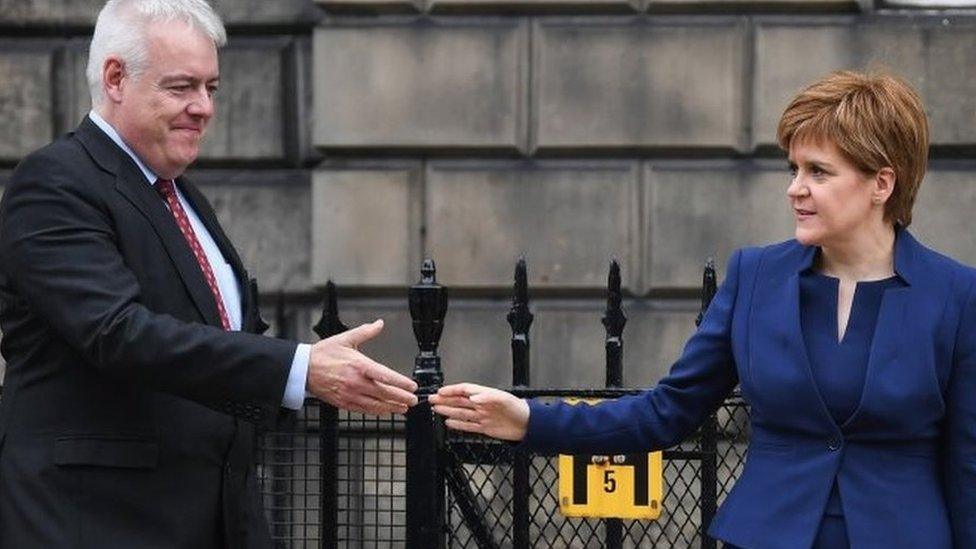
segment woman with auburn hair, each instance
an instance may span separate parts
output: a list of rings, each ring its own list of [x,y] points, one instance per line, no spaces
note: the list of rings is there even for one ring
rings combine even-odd
[[[976,271],[925,247],[908,232],[913,204],[926,167],[928,146],[927,122],[920,99],[908,84],[890,75],[839,71],[818,81],[794,98],[779,121],[778,143],[788,153],[791,178],[786,194],[795,216],[795,239],[765,247],[740,249],[731,256],[726,277],[699,327],[666,377],[644,393],[592,406],[525,401],[503,391],[471,384],[446,385],[430,400],[449,427],[518,442],[524,450],[542,453],[624,453],[668,448],[692,433],[738,384],[751,409],[752,432],[745,469],[708,530],[728,546],[748,549],[845,548],[976,548]]]

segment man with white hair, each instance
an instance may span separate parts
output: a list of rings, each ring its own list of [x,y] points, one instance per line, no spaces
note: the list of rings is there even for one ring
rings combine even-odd
[[[14,172],[0,206],[0,325],[3,331],[2,352],[7,361],[6,386],[0,406],[0,547],[146,548],[269,547],[271,542],[261,508],[252,461],[256,423],[270,422],[283,408],[300,408],[307,392],[342,408],[371,413],[403,412],[416,401],[414,382],[359,353],[356,346],[380,333],[380,320],[310,346],[255,335],[259,321],[253,284],[204,196],[181,174],[197,157],[201,140],[214,111],[214,96],[219,84],[217,49],[226,42],[224,27],[205,0],[110,0],[98,15],[87,72],[94,108],[75,131],[27,157]]]

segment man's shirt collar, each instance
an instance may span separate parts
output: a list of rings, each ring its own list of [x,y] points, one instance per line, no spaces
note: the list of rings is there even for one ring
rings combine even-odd
[[[102,117],[92,108],[88,115],[92,122],[97,126],[117,145],[130,156],[145,176],[150,185],[154,185],[158,177],[152,170],[148,168],[134,152],[124,141],[112,125]]]

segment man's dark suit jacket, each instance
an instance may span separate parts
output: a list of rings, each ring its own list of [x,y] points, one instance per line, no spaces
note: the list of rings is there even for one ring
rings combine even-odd
[[[131,158],[87,117],[75,132],[28,156],[15,170],[0,206],[0,324],[3,330],[2,351],[7,361],[6,385],[0,407],[0,548],[64,547],[137,548],[265,547],[271,544],[258,496],[253,464],[255,423],[272,420],[278,413],[296,344],[251,334],[260,322],[252,283],[205,197],[183,177],[176,181],[233,268],[242,290],[243,332],[223,332],[213,296],[192,253],[168,209]]]

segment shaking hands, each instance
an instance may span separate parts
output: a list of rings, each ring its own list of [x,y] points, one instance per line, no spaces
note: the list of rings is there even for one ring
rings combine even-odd
[[[417,385],[413,380],[369,358],[358,350],[359,345],[377,336],[383,330],[383,320],[377,320],[320,341],[312,346],[306,388],[312,395],[339,408],[375,415],[394,413],[404,414],[419,401],[416,395]],[[505,440],[518,441],[525,437],[529,416],[529,408],[526,401],[501,390],[469,383],[443,386],[437,393],[429,397],[434,412],[444,416],[447,427],[458,430],[477,433]]]

